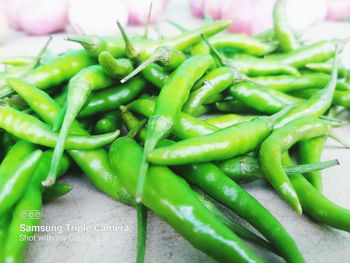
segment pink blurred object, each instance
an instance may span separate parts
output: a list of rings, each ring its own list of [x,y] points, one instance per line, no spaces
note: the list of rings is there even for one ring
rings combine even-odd
[[[22,30],[29,34],[36,35],[43,35],[48,34],[59,31],[64,30],[67,24],[67,18],[68,6],[67,1],[63,0],[32,0],[34,1],[24,3],[21,7],[19,13],[19,25]]]
[[[203,18],[204,16],[204,6],[205,0],[189,0],[189,2],[190,10],[193,16]]]
[[[16,29],[20,29],[19,14],[20,10],[21,10],[23,5],[28,2],[32,2],[32,0],[5,0],[3,4],[4,10],[9,24],[12,28]]]
[[[332,20],[340,20],[350,16],[350,0],[326,0],[328,9],[327,15],[327,19]]]
[[[128,19],[129,24],[136,25],[143,25],[147,23],[149,9],[151,1],[143,0],[124,0],[129,12],[129,21]],[[152,0],[152,9],[150,21],[152,23],[154,22],[162,16],[169,0]]]
[[[223,7],[227,1],[225,0],[206,0],[203,7],[204,15],[207,15],[211,17],[212,19],[217,20],[222,18],[222,15]]]

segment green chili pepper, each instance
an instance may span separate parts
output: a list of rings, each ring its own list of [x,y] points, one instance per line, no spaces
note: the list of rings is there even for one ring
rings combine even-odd
[[[330,80],[330,76],[323,74],[320,73],[316,74],[304,74],[300,76],[271,76],[251,78],[251,81],[266,87],[270,88],[275,89],[282,92],[290,92],[299,90],[310,89],[322,89],[328,84]],[[343,82],[336,80],[336,90],[343,90],[347,91],[350,90],[350,86]]]
[[[316,189],[300,174],[296,173],[289,176],[292,184],[298,195],[301,204],[305,213],[317,222],[328,225],[334,228],[350,232],[350,210],[340,207],[329,200],[324,196]],[[285,165],[292,165],[293,163],[289,157],[287,153],[283,157],[283,161]]]
[[[144,79],[145,79],[155,86],[156,87],[161,89],[165,84],[169,76],[166,72],[165,69],[160,66],[160,65],[152,63],[142,71],[142,75]]]
[[[268,42],[263,42],[255,38],[240,34],[221,34],[220,36],[216,36],[209,39],[210,44],[216,49],[224,53],[241,52],[251,55],[256,56],[263,56],[276,50],[277,46],[275,43],[271,42],[267,43]],[[191,49],[191,55],[202,54],[210,54],[210,50],[204,41],[202,41]]]
[[[6,106],[0,106],[0,127],[10,133],[21,139],[23,139],[33,143],[50,147],[55,147],[58,138],[57,134],[52,132],[50,126],[42,122],[38,119],[31,115],[27,114],[21,112]],[[110,143],[118,137],[120,132],[118,130],[113,132],[101,135],[69,135],[64,145],[65,148],[70,149],[85,149],[85,150],[98,148]],[[12,84],[17,81],[14,79],[10,79],[11,86],[17,84]]]
[[[273,13],[274,34],[279,43],[280,47],[282,51],[287,52],[300,48],[300,42],[292,28],[290,26],[287,19],[286,4],[284,0],[277,0],[274,6]]]
[[[282,198],[293,207],[298,214],[302,214],[302,209],[297,195],[291,183],[283,169],[282,164],[282,154],[297,142],[299,141],[311,139],[326,134],[330,128],[328,122],[312,117],[306,117],[304,118],[300,118],[290,122],[283,127],[274,131],[261,145],[259,156],[260,164],[263,172],[266,178]]]
[[[68,150],[67,152],[82,170],[89,178],[96,187],[114,199],[127,204],[133,204],[131,197],[127,191],[120,185],[119,180],[113,173],[111,169],[106,151],[103,149],[97,149],[95,150],[84,151],[76,150]],[[44,121],[49,124],[52,125],[60,110],[59,105],[46,93],[32,85],[29,84],[23,81],[17,80],[16,82],[12,82],[12,87]],[[79,135],[88,135],[88,132],[83,129],[77,122],[74,122],[69,132]]]
[[[318,162],[320,161],[322,152],[324,148],[324,145],[327,139],[327,136],[322,136],[314,138],[307,140],[301,141],[299,144],[299,157],[300,161],[302,164],[306,164]],[[319,191],[322,191],[322,186],[321,171],[313,171],[308,173],[304,174],[305,178]]]
[[[338,53],[336,56],[334,65],[330,80],[328,84],[324,89],[319,91],[311,96],[307,101],[301,103],[297,106],[293,108],[286,114],[279,119],[275,124],[275,128],[279,128],[292,121],[297,119],[297,118],[310,116],[311,117],[319,117],[327,111],[332,104],[332,100],[336,86],[337,76],[337,61]]]
[[[116,110],[105,113],[103,116],[102,115],[96,123],[94,128],[94,132],[98,134],[106,133],[114,131],[117,129],[118,129],[120,120],[120,112]]]
[[[159,148],[152,151],[148,154],[148,161],[155,164],[166,165],[178,165],[226,159],[244,154],[253,150],[271,133],[274,121],[289,110],[288,108],[270,117],[259,117],[249,122],[244,122],[203,136],[191,138],[178,142],[176,144],[166,147]]]
[[[206,75],[206,81],[201,88],[198,89],[191,93],[186,103],[183,107],[183,112],[196,116],[198,107],[206,102],[210,97],[223,91],[229,87],[233,82],[233,76],[232,69],[224,67],[219,68],[215,69],[210,72]]]
[[[221,262],[229,262],[233,261],[242,262],[261,262],[242,242],[242,241],[203,206],[186,182],[165,167],[157,166],[151,166],[147,174],[143,196],[143,204],[165,220],[190,242],[196,247]],[[110,150],[110,161],[115,172],[128,190],[135,195],[137,194],[138,174],[138,169],[142,161],[143,156],[142,149],[137,143],[130,138],[125,137],[113,143]]]
[[[215,103],[215,105],[216,109],[222,112],[235,113],[241,113],[243,112],[248,113],[246,112],[251,113],[255,111],[244,104],[234,99],[229,98]]]
[[[283,227],[258,201],[233,181],[230,179],[214,165],[209,163],[204,164],[194,164],[179,168],[181,175],[192,184],[197,186],[216,200],[228,207],[240,216],[245,219],[266,237],[276,251],[288,262],[305,262],[293,239],[289,235]]]
[[[257,84],[249,81],[244,81],[235,84],[230,88],[230,92],[232,96],[236,99],[249,107],[254,109],[260,112],[271,114],[275,113],[283,109],[288,105],[299,103],[300,99],[293,97],[273,89],[263,88]]]
[[[206,122],[220,129],[226,128],[245,121],[249,121],[258,116],[246,115],[226,114],[224,115],[220,115],[212,117],[205,119],[205,123]]]
[[[150,117],[148,125],[147,137],[145,142],[144,155],[142,165],[140,169],[139,176],[140,179],[136,197],[138,202],[140,201],[142,192],[143,184],[147,170],[148,165],[147,158],[148,153],[154,149],[160,139],[164,138],[172,129],[178,115],[189,96],[190,91],[193,85],[214,63],[212,57],[208,55],[198,55],[187,60],[173,73],[162,89],[157,99],[153,115]]]
[[[324,40],[326,41],[321,41],[308,45],[303,46],[298,49],[289,52],[284,54],[273,55],[269,59],[292,66],[297,68],[301,68],[310,63],[317,63],[326,61],[334,57],[337,51],[337,44],[340,42],[336,40]]]
[[[253,58],[247,58],[243,59],[239,58],[228,60],[227,64],[228,64],[235,68],[242,74],[244,74],[250,77],[266,76],[275,75],[287,75],[298,76],[301,74],[294,67],[284,63],[276,60],[272,60]]]
[[[106,75],[113,78],[120,79],[121,79],[126,76],[132,72],[134,68],[132,62],[128,59],[123,58],[115,59],[109,52],[105,51],[101,52],[98,58],[99,63],[103,69]]]
[[[137,127],[140,122],[137,117],[132,114],[125,106],[121,106],[120,108],[121,112],[121,117],[123,121],[123,122],[129,131],[133,130],[136,126]],[[142,143],[145,141],[147,134],[146,128],[145,130],[144,128],[138,131],[136,138],[138,138]]]
[[[91,94],[86,104],[82,109],[79,114],[80,117],[87,117],[95,114],[104,112],[116,109],[120,106],[131,101],[133,99],[137,97],[146,87],[146,83],[139,77],[135,77],[127,83],[123,84],[119,86],[109,88],[97,91]]]
[[[54,185],[46,189],[45,190],[43,194],[43,200],[47,202],[50,202],[65,195],[71,191],[72,190],[72,186],[70,184],[62,183],[55,183]]]
[[[7,176],[0,176],[0,214],[1,216],[5,213],[18,201],[25,190],[27,185],[31,178],[33,173],[39,162],[42,152],[41,150],[36,150],[29,154],[22,160],[17,165],[17,169],[14,169],[8,172]]]
[[[270,244],[249,230],[239,224],[235,222],[220,210],[210,199],[206,197],[202,194],[197,191],[196,193],[197,197],[206,208],[213,214],[223,223],[231,229],[235,233],[239,236],[249,241],[251,241],[275,253],[277,252],[272,248]],[[122,114],[127,118],[123,118],[125,121],[125,123],[129,130],[134,129],[140,123],[138,119],[125,109]],[[147,132],[143,129],[140,133],[140,137],[141,141],[144,141],[146,135],[141,135],[142,131]],[[167,141],[166,144],[171,143]]]
[[[166,70],[174,70],[186,60],[186,56],[181,52],[176,49],[164,46],[157,48],[149,58],[145,60],[132,72],[121,80],[121,83],[127,82],[129,80],[145,69],[150,65],[153,63],[158,62],[163,66],[164,66]]]
[[[35,57],[29,56],[12,56],[10,57],[1,58],[0,60],[0,64],[13,66],[15,67],[27,65],[31,63],[35,60]]]
[[[71,79],[68,85],[67,106],[64,117],[61,129],[60,130],[57,142],[55,146],[54,155],[52,161],[49,175],[47,181],[43,182],[44,185],[49,186],[54,184],[57,172],[59,160],[63,153],[64,149],[64,145],[68,135],[69,130],[74,120],[85,103],[88,97],[93,90],[101,89],[110,86],[113,82],[113,80],[105,75],[101,66],[94,65],[87,68],[81,71]]]
[[[87,52],[83,50],[75,51],[68,52],[49,63],[40,66],[30,72],[26,75],[25,80],[41,89],[46,89],[53,86],[59,85],[71,78],[84,68],[94,64],[96,62],[91,58]],[[2,89],[0,93],[0,98],[7,96],[13,92],[9,86],[8,88]]]

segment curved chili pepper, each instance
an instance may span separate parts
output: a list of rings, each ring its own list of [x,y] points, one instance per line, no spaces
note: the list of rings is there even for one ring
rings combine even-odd
[[[160,65],[152,63],[142,71],[142,75],[144,79],[145,79],[156,87],[160,89],[164,86],[169,76],[165,70],[165,69],[160,66]]]
[[[332,61],[326,61],[328,62],[320,63],[310,63],[305,65],[305,69],[306,68],[312,71],[320,73],[331,74],[333,68],[333,64]],[[349,72],[348,72],[347,68],[343,66],[339,66],[338,68],[338,72],[339,78],[347,78]]]
[[[126,189],[121,186],[118,178],[114,175],[109,163],[107,154],[104,149],[98,149],[94,150],[85,151],[75,150],[68,150],[67,152],[97,188],[105,193],[114,199],[127,204],[133,204],[133,201]],[[59,105],[46,93],[32,85],[29,84],[23,81],[17,80],[15,84],[14,81],[12,87],[44,121],[52,126],[60,110]],[[85,130],[76,122],[74,122],[70,130],[73,133],[77,135],[88,135],[89,133]]]
[[[215,103],[215,106],[218,111],[232,113],[243,113],[243,112],[247,113],[252,113],[255,111],[244,104],[235,99],[228,98],[230,99],[225,99],[221,101]]]
[[[126,76],[132,72],[134,68],[132,63],[129,59],[123,58],[115,59],[109,52],[105,51],[102,51],[98,57],[98,60],[106,75],[107,75],[112,78],[121,79]]]
[[[314,138],[307,140],[301,141],[299,144],[299,157],[300,163],[305,164],[313,163],[318,162],[321,160],[321,155],[324,148],[325,143],[327,139],[327,136],[322,136]],[[305,173],[304,175],[307,180],[319,191],[322,191],[322,184],[321,171],[311,171],[313,172]]]
[[[93,90],[101,89],[110,86],[113,82],[113,80],[105,75],[101,66],[94,65],[87,68],[81,71],[70,80],[68,86],[68,90],[65,114],[63,120],[62,126],[60,130],[57,142],[55,146],[54,155],[52,159],[51,167],[49,175],[46,181],[42,183],[49,186],[54,184],[57,171],[58,167],[59,160],[63,153],[64,149],[64,145],[68,135],[69,130],[73,122],[81,109],[86,102],[88,97]]]
[[[301,103],[297,106],[293,108],[286,114],[276,121],[275,128],[281,127],[288,123],[301,117],[319,117],[327,111],[332,104],[332,100],[336,86],[337,76],[337,58],[336,56],[333,69],[330,80],[327,86],[323,90],[319,90],[318,92],[314,94],[307,100]]]
[[[244,81],[233,85],[230,89],[230,94],[236,99],[249,107],[254,109],[260,112],[271,114],[275,113],[285,108],[286,106],[300,102],[300,99],[293,97],[273,89],[264,88],[252,82],[248,81]]]
[[[300,76],[268,76],[252,78],[251,77],[251,81],[266,87],[274,89],[283,92],[289,92],[302,90],[307,89],[323,89],[329,82],[331,77],[328,75],[319,73],[317,74],[304,74]],[[347,84],[338,80],[336,82],[336,90],[342,90],[346,91],[350,90],[350,86]]]
[[[164,219],[191,243],[196,247],[221,262],[239,261],[240,262],[261,262],[242,242],[242,241],[203,206],[186,182],[165,167],[157,166],[151,166],[148,171],[145,182],[145,186],[142,200],[144,205]],[[112,166],[125,187],[136,196],[138,180],[138,168],[142,161],[143,156],[142,148],[134,141],[130,138],[125,137],[118,140],[112,144],[109,155]],[[136,165],[130,165],[131,162]]]
[[[183,112],[196,116],[198,107],[206,102],[210,98],[215,95],[223,91],[229,87],[233,82],[233,76],[232,69],[224,67],[219,68],[215,69],[208,73],[205,77],[206,81],[201,88],[198,89],[191,93],[186,103],[183,107]]]
[[[292,121],[283,127],[274,131],[261,145],[259,155],[260,164],[263,172],[266,178],[271,184],[280,196],[289,204],[293,207],[298,214],[302,214],[302,209],[297,195],[291,183],[283,169],[282,164],[282,154],[297,142],[300,141],[309,139],[324,135],[329,131],[330,127],[327,122],[316,118],[308,117],[300,118]]]
[[[0,127],[3,129],[19,138],[26,140],[33,143],[50,147],[55,147],[58,138],[58,134],[51,132],[51,127],[33,116],[16,110],[6,106],[0,106]],[[116,139],[120,134],[119,130],[113,132],[101,135],[91,135],[87,136],[83,135],[69,135],[64,145],[65,149],[85,149],[85,150],[98,148],[110,143]],[[12,79],[8,82],[12,84],[14,80]]]
[[[189,96],[190,91],[194,83],[213,65],[214,61],[210,55],[199,55],[188,59],[173,73],[162,89],[157,99],[153,115],[149,118],[147,136],[145,143],[144,156],[139,174],[139,184],[136,197],[139,202],[141,198],[143,184],[147,170],[148,165],[147,158],[148,153],[153,150],[159,141],[171,131],[178,115]]]
[[[156,149],[150,152],[147,157],[150,163],[165,165],[177,165],[211,161],[231,158],[251,151],[253,150],[271,133],[274,121],[285,114],[289,110],[288,106],[286,109],[270,117],[258,117],[249,122],[244,122],[203,136],[191,138],[178,142],[173,145]]]
[[[216,200],[229,208],[247,221],[266,237],[276,251],[288,262],[305,262],[293,239],[289,235],[283,227],[258,201],[233,181],[227,177],[221,170],[214,165],[209,163],[205,164],[194,164],[179,168],[181,175],[192,184],[197,186]]]
[[[287,19],[287,14],[285,4],[286,4],[284,0],[277,0],[274,6],[273,13],[274,34],[279,43],[280,47],[282,51],[287,52],[298,49],[300,46],[300,42],[292,28],[290,26]]]
[[[251,55],[256,56],[263,56],[267,54],[272,52],[277,49],[277,45],[273,42],[267,43],[268,42],[263,42],[255,38],[251,37],[241,34],[220,34],[220,36],[211,37],[208,42],[216,49],[224,53],[241,52]],[[204,40],[196,45],[191,49],[191,55],[204,54],[209,54],[210,51]]]

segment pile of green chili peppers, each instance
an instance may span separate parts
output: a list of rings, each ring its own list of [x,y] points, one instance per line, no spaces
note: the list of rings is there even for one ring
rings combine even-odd
[[[313,43],[303,43],[285,19],[285,1],[277,0],[273,12],[273,29],[256,36],[248,36],[222,32],[231,25],[226,21],[211,22],[198,29],[188,30],[178,26],[180,33],[174,37],[150,39],[146,36],[130,35],[118,24],[121,36],[71,36],[66,39],[82,45],[81,49],[48,56],[47,43],[37,57],[13,57],[0,60],[5,66],[0,75],[0,131],[1,135],[0,194],[0,262],[19,263],[24,261],[27,242],[20,235],[33,236],[33,231],[20,231],[20,225],[36,226],[40,224],[40,217],[23,218],[24,211],[41,211],[44,202],[51,202],[71,191],[71,185],[56,180],[77,166],[98,189],[112,198],[136,209],[138,230],[136,263],[144,262],[147,227],[147,212],[151,211],[163,219],[194,246],[220,262],[263,262],[244,241],[257,245],[289,262],[305,262],[296,243],[279,221],[257,200],[239,185],[256,180],[266,180],[274,191],[299,215],[305,214],[316,222],[338,229],[350,232],[350,210],[337,206],[322,194],[321,170],[340,164],[337,160],[321,161],[321,155],[328,136],[342,143],[332,130],[345,124],[336,117],[350,107],[350,73],[338,60],[346,40],[325,40]],[[237,223],[230,213],[234,213],[248,224]]]

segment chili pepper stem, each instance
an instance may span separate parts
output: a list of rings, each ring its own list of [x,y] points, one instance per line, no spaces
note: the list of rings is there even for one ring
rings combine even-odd
[[[132,58],[136,58],[139,54],[139,53],[135,48],[131,42],[124,28],[120,23],[118,19],[116,22],[116,23],[118,27],[122,37],[125,43],[126,53],[128,57]]]
[[[53,37],[51,34],[48,39],[38,54],[35,59],[32,67],[33,69],[40,65],[41,64],[41,60],[47,49],[53,38]]]
[[[179,24],[172,20],[168,19],[166,19],[167,24],[168,23],[180,31],[181,33],[188,32],[189,30]]]
[[[143,263],[144,261],[146,244],[147,224],[148,210],[144,205],[140,204],[136,204],[137,218],[137,254],[136,263]]]
[[[126,82],[135,76],[148,66],[153,63],[159,61],[163,62],[164,64],[168,63],[170,59],[171,53],[170,49],[166,47],[158,47],[151,56],[143,62],[133,71],[128,75],[121,80],[120,81],[121,83],[125,83]]]
[[[350,149],[350,145],[337,135],[331,131],[330,130],[327,134],[328,136],[338,143],[343,146],[347,149]]]
[[[143,36],[143,38],[148,39],[149,31],[151,17],[153,4],[153,1],[151,0],[150,3],[148,13],[147,21],[145,26],[145,30]]]
[[[328,168],[335,166],[340,165],[340,163],[338,159],[333,159],[335,160],[332,160],[321,162],[310,164],[297,165],[289,167],[285,167],[283,168],[286,173],[289,174],[302,173],[307,173],[309,172],[322,170]]]
[[[85,37],[83,36],[84,37],[78,36],[68,36],[64,39],[67,41],[74,42],[81,44],[83,47],[92,46],[95,44],[93,41],[89,40]]]

